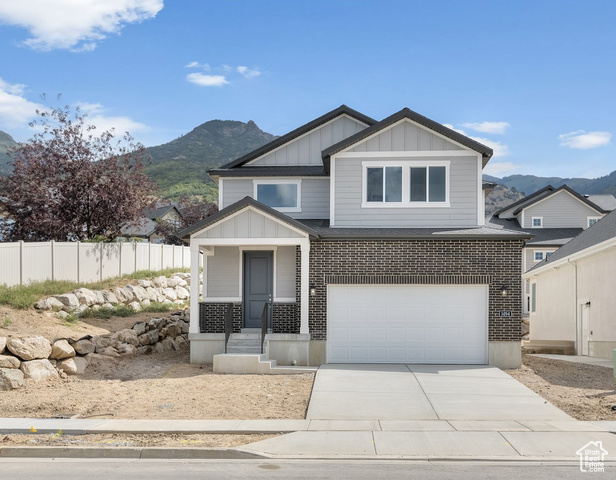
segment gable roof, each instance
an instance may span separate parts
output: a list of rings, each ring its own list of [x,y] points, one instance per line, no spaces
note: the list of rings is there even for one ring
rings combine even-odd
[[[543,198],[543,194],[553,192],[555,188],[550,185],[545,187],[512,203],[493,213],[493,216],[497,216],[506,211],[516,206],[525,204],[529,202],[534,199],[538,199]]]
[[[246,197],[208,217],[177,233],[176,237],[186,240],[192,235],[202,230],[211,225],[216,223],[233,214],[248,207],[253,207],[275,218],[280,221],[304,232],[313,237],[318,237],[318,233],[313,229],[302,223],[268,206],[253,199],[252,197],[246,196]]]
[[[483,167],[493,154],[493,150],[486,146],[476,141],[424,116],[405,107],[400,111],[369,127],[325,149],[322,153],[323,163],[326,171],[329,172],[330,162],[331,156],[356,144],[376,133],[392,125],[405,118],[423,126],[475,151],[482,154],[483,158]]]
[[[175,209],[180,216],[182,215],[175,205],[169,204],[171,205],[167,205],[151,209],[144,210],[143,216],[149,219],[156,220],[154,219],[161,218],[167,214],[170,210]]]
[[[546,266],[550,265],[574,255],[581,253],[585,250],[612,239],[616,241],[616,209],[608,215],[607,215],[557,250],[529,271],[532,272]]]
[[[535,197],[529,202],[521,206],[512,213],[517,216],[521,211],[542,200],[548,197],[548,196],[556,194],[562,191],[566,191],[567,192],[591,208],[601,213],[609,213],[609,210],[606,210],[594,203],[584,196],[578,193],[569,187],[566,184],[554,190],[550,193],[541,197]],[[554,187],[548,186],[552,188]]]
[[[611,211],[616,209],[616,199],[613,195],[609,194],[594,194],[592,195],[585,196],[588,200],[602,208]]]
[[[376,124],[375,120],[343,104],[339,107],[311,121],[253,151],[252,151],[241,157],[218,168],[221,169],[229,169],[241,166],[265,154],[270,151],[275,149],[308,132],[332,120],[341,115],[345,114],[369,126]]]

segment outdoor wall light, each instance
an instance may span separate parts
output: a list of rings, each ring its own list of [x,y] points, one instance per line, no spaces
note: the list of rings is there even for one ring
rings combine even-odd
[[[506,297],[508,293],[508,286],[506,285],[502,285],[501,289],[501,293],[503,297]]]
[[[316,286],[313,284],[311,284],[310,287],[310,296],[316,296]]]
[[[588,307],[592,306],[591,305],[591,303],[589,300],[585,305]]]

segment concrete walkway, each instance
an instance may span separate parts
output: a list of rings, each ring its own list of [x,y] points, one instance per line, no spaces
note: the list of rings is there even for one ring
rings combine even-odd
[[[0,447],[0,457],[46,456],[161,458],[250,458],[261,457],[284,458],[368,458],[449,459],[523,461],[556,461],[579,462],[576,452],[589,443],[599,441],[609,453],[605,460],[609,463],[616,459],[616,435],[609,433],[616,426],[610,422],[581,422],[573,419],[497,368],[480,366],[385,365],[324,365],[317,373],[306,420],[130,420],[108,419],[46,419],[8,418],[0,419],[0,433],[30,433],[32,426],[39,433],[87,434],[126,433],[287,433],[280,436],[231,449],[102,448],[32,447]]]
[[[558,360],[570,362],[575,363],[581,363],[591,365],[596,365],[609,368],[613,368],[613,360],[594,357],[575,355],[542,354],[528,354],[529,356],[536,357]]]

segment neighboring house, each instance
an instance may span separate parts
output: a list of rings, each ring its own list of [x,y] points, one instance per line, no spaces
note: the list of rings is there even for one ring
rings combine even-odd
[[[179,227],[181,223],[181,214],[175,205],[165,205],[150,209],[145,210],[143,216],[140,220],[137,225],[128,227],[123,227],[121,232],[124,237],[133,239],[138,238],[145,242],[158,243],[162,243],[163,239],[156,233],[157,222],[162,220],[166,221],[175,226]]]
[[[233,330],[237,333],[259,327],[264,301],[273,300],[271,332],[267,337],[268,355],[282,364],[317,365],[324,363],[398,363],[489,364],[512,368],[520,365],[521,309],[521,250],[529,234],[485,226],[483,168],[492,156],[492,149],[406,108],[378,122],[343,105],[317,119],[224,166],[208,172],[218,184],[220,212],[178,233],[184,238],[190,238],[193,276],[198,275],[199,252],[204,254],[203,301],[191,303],[190,341],[192,362],[211,362],[213,355],[224,351],[225,312],[228,305],[233,304]],[[198,282],[193,282],[191,296],[198,299]]]
[[[616,211],[614,211],[577,236],[546,259],[524,274],[523,278],[531,285],[530,342],[525,348],[556,353],[567,353],[612,359],[612,353],[616,346],[616,296],[613,289],[616,284]]]
[[[488,225],[532,233],[535,237],[526,243],[522,255],[522,273],[527,272],[577,235],[616,208],[616,198],[611,195],[581,195],[564,184],[558,188],[548,186],[494,213],[487,221]],[[528,315],[530,308],[530,287],[528,281],[523,280],[523,314]]]

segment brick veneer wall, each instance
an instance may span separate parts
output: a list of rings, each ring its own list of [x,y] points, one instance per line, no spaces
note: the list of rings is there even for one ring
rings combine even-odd
[[[310,297],[309,314],[309,328],[312,340],[325,340],[327,335],[326,321],[327,311],[327,284],[488,284],[489,288],[489,341],[519,341],[521,337],[521,248],[524,243],[520,240],[336,240],[336,241],[311,241],[310,262],[310,284],[316,288],[316,296]],[[500,318],[499,310],[510,310],[513,316]],[[503,285],[508,285],[508,295],[504,298],[500,290]],[[298,247],[297,252],[298,264],[301,254]]]

